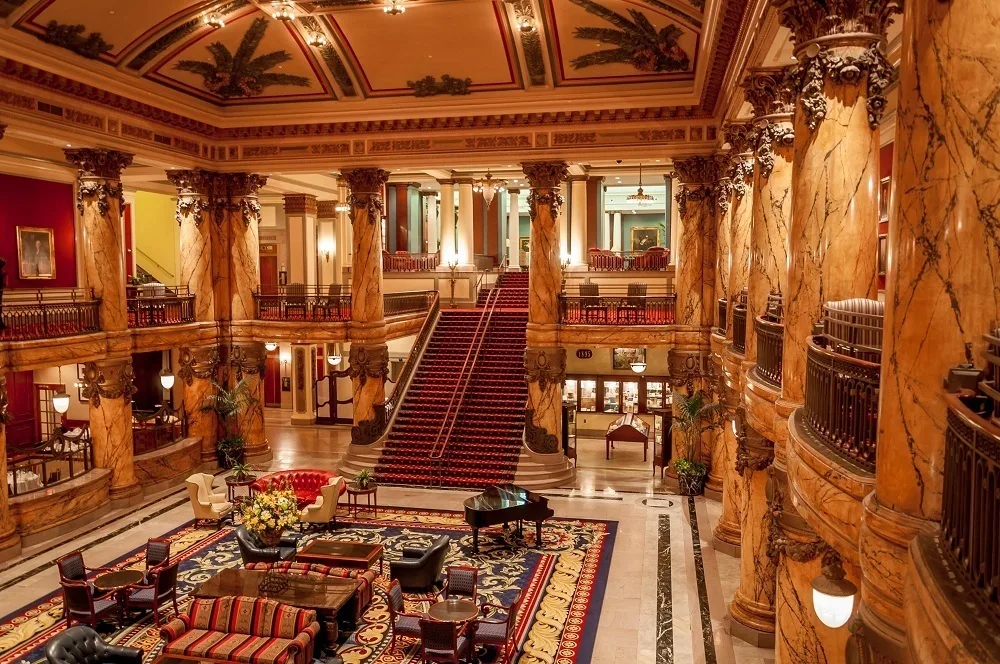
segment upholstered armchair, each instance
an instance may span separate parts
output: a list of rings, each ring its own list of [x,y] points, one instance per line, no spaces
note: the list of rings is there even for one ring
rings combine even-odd
[[[481,608],[486,617],[478,619],[471,625],[472,647],[474,648],[480,645],[496,647],[498,653],[496,661],[507,661],[516,645],[515,632],[517,617],[523,595],[519,592],[509,607],[499,604],[484,603]]]
[[[204,473],[197,473],[190,476],[186,481],[189,497],[196,521],[209,521],[221,525],[222,520],[233,511],[233,504],[226,500],[226,495],[224,491],[216,491],[213,486],[214,476]]]
[[[300,535],[295,534],[284,535],[277,546],[269,547],[263,546],[254,535],[241,525],[236,529],[236,538],[244,564],[255,563],[271,563],[294,559]]]
[[[470,651],[471,640],[463,634],[465,626],[459,623],[443,622],[422,618],[419,622],[421,634],[421,654],[423,662],[459,664],[467,657]]]
[[[324,527],[328,527],[332,524],[336,526],[336,512],[339,498],[345,487],[345,480],[341,477],[334,477],[329,480],[327,484],[321,487],[320,492],[313,503],[307,505],[300,511],[299,518],[302,523]]]
[[[470,566],[449,566],[445,571],[445,581],[440,595],[442,599],[467,599],[475,603],[477,600],[478,568]]]
[[[437,583],[447,555],[450,548],[450,538],[446,535],[442,535],[425,550],[406,548],[402,549],[402,558],[390,562],[390,578],[399,580],[403,589],[425,589]]]
[[[49,664],[142,664],[143,650],[135,648],[114,646],[106,643],[95,630],[87,626],[79,625],[67,629],[52,638],[45,647],[45,655]]]

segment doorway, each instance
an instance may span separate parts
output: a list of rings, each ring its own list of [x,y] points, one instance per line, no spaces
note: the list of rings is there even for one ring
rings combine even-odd
[[[280,363],[279,352],[276,350],[267,353],[265,360],[264,391],[264,406],[270,408],[281,408],[280,371]]]
[[[35,408],[36,398],[32,371],[20,371],[8,374],[7,381],[7,391],[9,400],[8,413],[9,419],[6,425],[6,435],[8,448],[23,448],[33,446],[36,442],[36,419]]]

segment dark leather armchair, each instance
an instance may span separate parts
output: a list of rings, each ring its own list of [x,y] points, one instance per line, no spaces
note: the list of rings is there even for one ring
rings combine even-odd
[[[278,546],[272,547],[262,546],[255,536],[248,531],[244,526],[238,526],[236,533],[236,537],[244,564],[253,563],[271,563],[294,559],[300,534],[291,534],[283,536]]]
[[[450,538],[446,535],[442,535],[425,550],[404,548],[402,552],[402,558],[390,562],[390,579],[399,579],[401,586],[405,589],[425,589],[437,583],[444,565],[445,560],[450,548]]]
[[[51,639],[46,646],[45,653],[47,661],[52,664],[142,664],[143,650],[135,648],[114,646],[105,643],[94,629],[83,625],[79,625],[65,630]]]

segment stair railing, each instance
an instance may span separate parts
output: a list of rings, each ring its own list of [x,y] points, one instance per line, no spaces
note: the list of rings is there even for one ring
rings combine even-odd
[[[443,456],[456,422],[460,406],[463,401],[483,344],[490,323],[495,309],[499,300],[499,289],[492,289],[489,295],[485,306],[478,322],[473,343],[467,352],[465,359],[436,439],[429,456],[437,472],[435,476],[440,477],[440,473]],[[442,436],[446,425],[448,425],[448,432]],[[459,396],[459,388],[462,388]]]

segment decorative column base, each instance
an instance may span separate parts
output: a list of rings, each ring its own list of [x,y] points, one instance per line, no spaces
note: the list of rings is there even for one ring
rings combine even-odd
[[[566,358],[566,349],[553,347],[529,347],[524,354],[525,379],[528,387],[528,397],[526,406],[524,444],[529,451],[537,455],[562,455],[562,437],[561,386],[565,376]]]
[[[385,399],[385,381],[388,376],[388,352],[386,343],[352,343],[350,348],[348,373],[352,380],[353,394],[354,425],[352,429],[352,445],[370,445],[377,441],[383,432],[387,423],[384,405]]]

